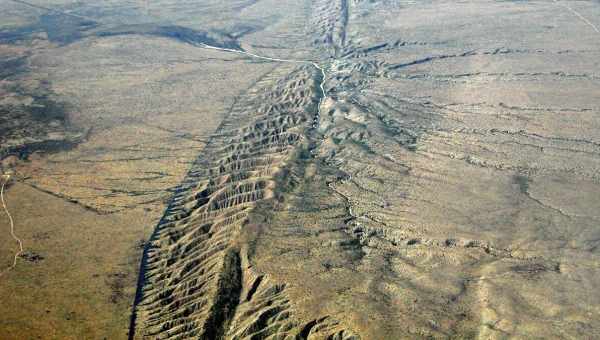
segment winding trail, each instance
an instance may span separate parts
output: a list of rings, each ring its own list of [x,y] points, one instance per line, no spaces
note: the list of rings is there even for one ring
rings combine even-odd
[[[10,233],[12,237],[19,245],[19,250],[15,253],[13,262],[11,266],[7,269],[1,272],[0,273],[0,277],[1,277],[16,267],[18,257],[24,251],[23,247],[23,243],[21,239],[16,236],[14,229],[14,222],[12,216],[7,208],[6,203],[4,197],[4,192],[5,184],[10,180],[10,175],[2,175],[3,180],[2,185],[0,189],[0,198],[3,208],[9,219],[10,225]]]
[[[19,4],[42,10],[49,12],[51,12],[70,17],[83,20],[87,20],[92,21],[98,23],[103,23],[96,19],[80,15],[70,13],[44,6],[36,4],[21,0],[8,0],[10,1]]]
[[[221,51],[239,54],[247,56],[258,59],[277,62],[291,63],[304,64],[309,64],[316,68],[322,75],[322,79],[319,84],[321,92],[321,96],[319,101],[318,106],[317,118],[321,116],[321,105],[324,99],[326,99],[326,92],[324,86],[326,79],[326,74],[324,68],[314,61],[308,60],[285,59],[272,57],[268,57],[259,55],[241,50],[232,49],[213,46],[202,43],[198,45],[202,48]]]
[[[577,11],[568,5],[563,3],[562,2],[562,1],[557,0],[553,0],[556,4],[567,9],[579,18],[585,23],[596,31],[596,33],[600,34],[600,29],[593,23]]]

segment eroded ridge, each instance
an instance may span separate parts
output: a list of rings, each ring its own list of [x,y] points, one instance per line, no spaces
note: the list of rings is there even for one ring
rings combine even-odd
[[[284,292],[285,285],[271,282],[266,275],[253,272],[245,246],[239,237],[256,203],[275,197],[275,177],[297,145],[303,142],[305,134],[318,111],[320,75],[310,65],[294,68],[290,65],[278,69],[262,79],[239,100],[195,164],[181,190],[174,198],[158,226],[146,250],[142,268],[142,279],[132,327],[136,338],[168,339],[181,339],[193,337],[238,339],[269,336],[306,338],[309,334],[325,333],[339,339],[353,337],[351,333],[341,328],[335,320],[328,318],[303,322],[294,318],[290,303]]]
[[[312,26],[315,31],[314,34],[313,44],[333,49],[336,55],[343,50],[346,43],[346,28],[348,21],[348,5],[347,0],[325,1],[321,0],[314,2],[313,7]]]

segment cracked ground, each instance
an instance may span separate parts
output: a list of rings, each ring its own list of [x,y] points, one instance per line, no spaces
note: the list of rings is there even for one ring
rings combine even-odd
[[[0,0],[0,154],[3,173],[13,176],[6,184],[6,201],[25,249],[14,268],[0,277],[0,339],[591,339],[600,338],[600,147],[600,5],[594,1],[389,1],[383,0],[241,1],[40,1]],[[8,269],[18,246],[7,231],[0,233],[0,265]],[[1,219],[0,230],[9,231],[8,220]]]

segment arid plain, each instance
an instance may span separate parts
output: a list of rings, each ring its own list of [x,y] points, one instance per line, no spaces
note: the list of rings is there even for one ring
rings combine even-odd
[[[0,339],[600,339],[600,49],[600,4],[596,1],[508,1],[278,0],[200,1],[180,0],[138,1],[0,0],[0,153],[6,205],[25,250],[20,254],[5,211],[0,219]]]

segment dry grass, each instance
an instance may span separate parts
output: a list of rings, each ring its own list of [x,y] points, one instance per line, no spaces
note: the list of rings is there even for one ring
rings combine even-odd
[[[141,250],[135,246],[157,226],[144,263],[145,275],[136,312],[136,337],[153,339],[159,336],[239,338],[265,337],[269,335],[343,339],[452,338],[600,338],[598,244],[600,144],[597,35],[586,22],[557,4],[516,1],[493,2],[323,1],[299,2],[265,0],[197,3],[137,2],[123,4],[117,16],[91,2],[53,2],[52,6],[97,18],[100,26],[65,44],[35,45],[27,77],[18,79],[31,91],[46,78],[54,94],[72,104],[71,123],[79,129],[93,128],[87,141],[72,150],[36,156],[16,166],[22,180],[7,192],[25,247],[45,258],[38,262],[22,262],[3,284],[0,326],[11,337],[124,337]],[[326,71],[326,80],[310,67],[241,60],[241,55],[202,50],[178,36],[151,37],[137,32],[182,32],[153,29],[168,22],[198,30],[219,29],[222,37],[237,37],[243,49],[270,56],[316,60]],[[97,37],[106,24],[146,24],[133,35]],[[573,10],[595,19],[598,6],[573,2]],[[13,245],[2,234],[0,242],[7,262]],[[182,189],[165,211],[171,188],[183,183]],[[320,84],[328,96],[317,108]],[[78,27],[73,21],[61,29],[66,32]],[[7,55],[23,53],[12,46]]]

